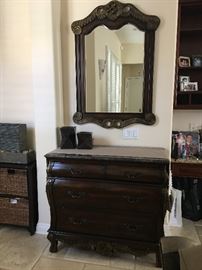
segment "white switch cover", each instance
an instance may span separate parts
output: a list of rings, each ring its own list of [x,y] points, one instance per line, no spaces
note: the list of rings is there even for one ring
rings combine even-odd
[[[123,131],[123,138],[126,139],[138,139],[139,137],[139,128],[136,128],[132,127],[130,128],[124,128]]]

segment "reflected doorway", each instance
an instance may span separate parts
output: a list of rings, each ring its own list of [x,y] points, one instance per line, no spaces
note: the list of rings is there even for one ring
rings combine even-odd
[[[132,77],[126,77],[125,80],[125,97],[124,112],[129,112],[127,113],[133,112],[137,112],[141,113],[142,111],[143,94],[142,91],[143,81],[143,77],[141,76],[136,76]]]

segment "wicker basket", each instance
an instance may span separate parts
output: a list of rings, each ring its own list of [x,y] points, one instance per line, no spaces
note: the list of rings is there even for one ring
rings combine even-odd
[[[0,197],[0,223],[3,224],[9,224],[27,226],[29,223],[29,215],[28,200],[21,198],[10,198]]]
[[[0,192],[3,193],[18,196],[24,196],[26,197],[28,193],[27,188],[27,171],[22,169],[2,168],[0,168]]]
[[[21,152],[25,150],[26,150],[26,137],[27,135],[26,124],[16,124],[0,123],[0,150],[10,151],[17,152]]]

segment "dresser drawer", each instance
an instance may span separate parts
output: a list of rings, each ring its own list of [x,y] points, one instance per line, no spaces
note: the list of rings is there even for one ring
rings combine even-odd
[[[28,191],[27,190],[27,170],[22,169],[10,168],[0,168],[0,193],[3,194],[7,194],[21,196],[27,196]]]
[[[96,163],[83,162],[81,164],[79,163],[69,161],[67,162],[51,162],[53,161],[49,162],[49,163],[47,171],[49,176],[58,177],[69,177],[80,178],[85,177],[92,178],[94,177],[99,178],[103,178],[104,176],[104,169],[105,167]]]
[[[106,211],[111,212],[115,210],[121,212],[119,211],[128,212],[155,213],[159,213],[162,203],[163,199],[162,194],[163,190],[157,187],[151,186],[146,186],[134,183],[134,184],[121,183],[103,182],[105,181],[100,182],[95,180],[93,181],[89,181],[85,179],[81,179],[76,181],[68,179],[62,180],[55,180],[52,192],[53,199],[55,204],[61,207],[66,208],[72,208],[97,209],[103,209],[106,213]]]
[[[54,229],[71,233],[91,234],[95,234],[99,236],[106,236],[122,238],[133,240],[140,240],[153,241],[157,240],[158,236],[157,231],[157,227],[156,219],[152,216],[145,216],[131,215],[130,217],[122,215],[116,214],[108,214],[100,212],[95,212],[91,213],[83,211],[72,211],[71,209],[61,208],[56,207],[56,221],[57,219],[56,227]]]
[[[106,173],[108,178],[115,179],[126,180],[134,182],[156,183],[163,183],[165,180],[165,172],[163,168],[161,170],[160,168],[156,166],[153,167],[146,164],[137,164],[125,165],[121,163],[120,164],[114,165],[108,165],[107,168]]]

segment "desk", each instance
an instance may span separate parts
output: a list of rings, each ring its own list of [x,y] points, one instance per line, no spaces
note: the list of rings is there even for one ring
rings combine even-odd
[[[202,178],[202,160],[186,160],[180,159],[174,160],[173,158],[171,164],[172,176],[175,177],[189,177]]]

